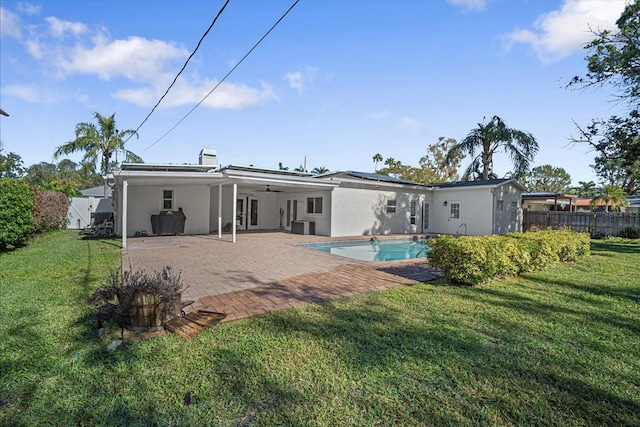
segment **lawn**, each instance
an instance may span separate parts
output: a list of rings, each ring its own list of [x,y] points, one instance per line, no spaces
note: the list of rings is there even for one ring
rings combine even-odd
[[[188,342],[175,335],[130,343],[112,352],[106,351],[107,340],[98,337],[92,313],[84,301],[110,268],[120,265],[117,241],[101,240],[81,241],[75,233],[62,232],[39,238],[25,248],[0,256],[0,425],[328,425],[564,425],[640,425],[640,243],[592,241],[592,256],[574,264],[472,288],[426,283],[285,310],[246,320],[214,326]],[[184,393],[191,392],[192,405],[184,405]]]

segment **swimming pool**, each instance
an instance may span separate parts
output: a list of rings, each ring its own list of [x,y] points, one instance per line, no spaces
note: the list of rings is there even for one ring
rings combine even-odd
[[[384,239],[377,241],[364,240],[320,243],[302,244],[300,246],[332,254],[365,261],[392,261],[415,258],[418,253],[420,258],[424,258],[429,249],[424,250],[427,241],[424,237],[419,239]]]

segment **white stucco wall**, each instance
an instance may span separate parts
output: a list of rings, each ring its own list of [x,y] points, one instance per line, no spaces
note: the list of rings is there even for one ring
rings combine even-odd
[[[379,234],[395,234],[410,233],[414,231],[410,224],[410,203],[412,199],[417,202],[416,223],[415,232],[422,232],[421,221],[421,206],[429,190],[412,192],[406,192],[390,190],[384,191],[379,191],[367,189],[347,188],[335,188],[332,194],[331,231],[331,237]],[[396,213],[387,213],[387,200],[396,200]]]
[[[209,234],[209,201],[210,193],[208,185],[196,185],[138,186],[130,184],[128,188],[128,211],[127,220],[128,236],[133,236],[135,232],[144,230],[148,233],[152,234],[151,221],[151,215],[158,214],[162,207],[162,190],[167,189],[174,190],[174,206],[172,210],[177,210],[181,206],[186,217],[185,228],[185,234]],[[118,200],[118,205],[121,206],[121,200]]]
[[[466,234],[471,235],[503,234],[509,232],[521,231],[522,214],[520,201],[521,193],[513,184],[507,183],[494,188],[488,186],[474,187],[444,188],[433,190],[432,225],[429,231],[437,233],[455,234],[457,228],[460,234],[464,234],[465,226],[455,227],[455,219],[450,219],[450,209],[452,203],[461,203],[459,224],[466,224]],[[517,203],[517,222],[511,222],[512,201]],[[503,200],[503,211],[498,213],[498,200]]]
[[[509,183],[496,188],[494,191],[496,206],[497,207],[498,201],[502,200],[503,210],[499,213],[496,207],[494,226],[493,232],[497,234],[503,234],[511,232],[518,232],[522,231],[522,216],[521,193],[513,184]],[[517,217],[515,223],[512,219],[512,212],[514,209]]]
[[[431,211],[432,225],[429,232],[449,234],[455,234],[457,229],[461,235],[465,233],[464,226],[458,227],[459,224],[466,224],[466,235],[483,235],[492,233],[493,215],[493,196],[490,187],[467,187],[455,188],[434,189],[432,207]],[[453,219],[450,219],[450,210],[452,203],[460,203],[460,218],[457,222]]]

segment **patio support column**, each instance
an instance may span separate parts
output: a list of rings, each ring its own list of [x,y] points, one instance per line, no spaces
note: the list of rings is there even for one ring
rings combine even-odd
[[[222,238],[222,219],[221,215],[222,209],[222,184],[219,184],[218,187],[218,238]]]
[[[122,199],[122,247],[123,249],[127,247],[127,225],[128,195],[128,181],[124,180],[123,182]]]
[[[236,204],[237,196],[237,183],[233,183],[233,189],[232,210],[233,211],[232,218],[232,242],[236,244],[236,239],[237,223],[236,219],[237,211],[237,202]]]

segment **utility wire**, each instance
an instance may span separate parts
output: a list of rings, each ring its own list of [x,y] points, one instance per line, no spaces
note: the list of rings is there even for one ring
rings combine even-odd
[[[142,122],[135,130],[135,133],[130,135],[123,143],[123,144],[127,142],[132,136],[138,132],[140,128],[144,125],[169,92],[176,82],[179,77],[185,69],[187,65],[192,58],[193,57],[203,41],[215,24],[228,4],[230,0],[226,0],[226,1],[213,20],[208,28],[201,37],[197,44],[195,48],[191,53],[184,64],[171,83],[165,92],[160,98],[150,112]]]
[[[230,75],[257,47],[275,28],[288,14],[298,3],[301,0],[296,0],[288,9],[272,26],[253,46],[223,78],[214,86],[212,90],[208,92],[200,102],[199,102],[189,111],[172,127],[164,134],[154,142],[144,149],[141,153],[145,152],[163,139],[179,125],[197,108],[227,79]]]

